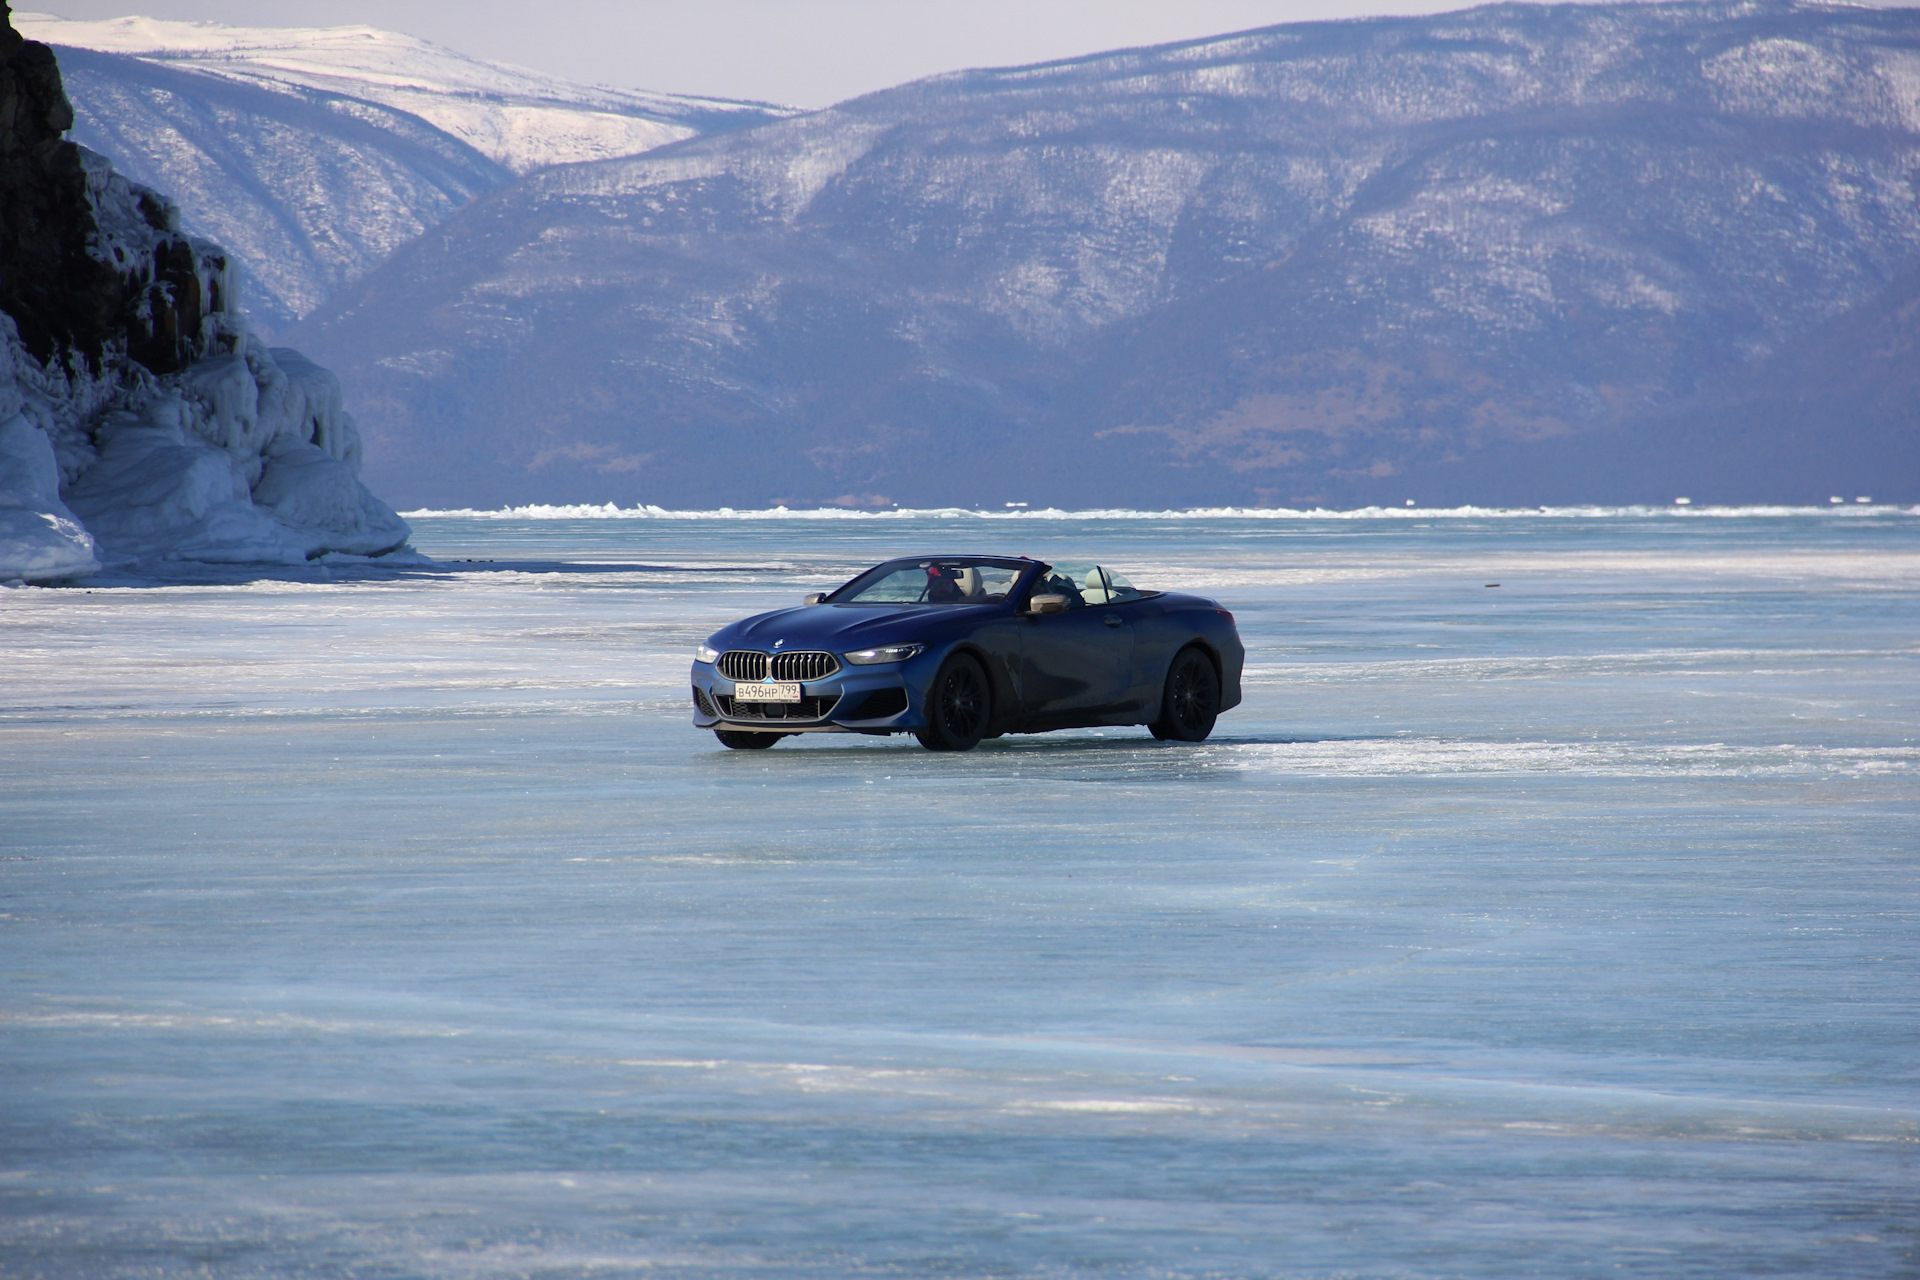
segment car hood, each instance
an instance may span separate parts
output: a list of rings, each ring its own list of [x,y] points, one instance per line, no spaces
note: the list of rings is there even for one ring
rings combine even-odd
[[[738,646],[770,651],[777,641],[783,650],[818,649],[839,652],[886,643],[930,640],[935,634],[971,625],[1003,610],[1002,605],[954,606],[903,606],[823,604],[778,610],[736,622],[714,634],[710,642],[721,648]]]

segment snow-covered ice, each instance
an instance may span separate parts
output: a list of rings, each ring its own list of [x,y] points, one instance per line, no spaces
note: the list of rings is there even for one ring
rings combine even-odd
[[[411,517],[426,563],[337,558],[276,570],[186,565],[168,586],[102,574],[78,586],[0,591],[0,787],[0,1257],[9,1276],[527,1275],[1888,1276],[1912,1268],[1919,1208],[1920,512],[1854,508],[1830,513],[1102,517]],[[725,619],[791,601],[887,554],[926,547],[1098,558],[1150,586],[1200,585],[1233,608],[1250,648],[1247,699],[1202,746],[1157,745],[1137,730],[1002,739],[953,757],[894,740],[825,736],[732,754],[689,726],[684,679],[691,646]]]

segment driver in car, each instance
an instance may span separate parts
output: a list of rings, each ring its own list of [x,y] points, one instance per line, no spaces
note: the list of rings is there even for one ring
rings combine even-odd
[[[1080,608],[1085,606],[1085,600],[1080,590],[1071,577],[1056,573],[1050,573],[1032,594],[1056,594],[1066,598],[1069,608]]]
[[[929,579],[924,599],[930,603],[952,603],[964,599],[966,595],[958,580],[961,571],[953,567],[930,564],[925,568]]]

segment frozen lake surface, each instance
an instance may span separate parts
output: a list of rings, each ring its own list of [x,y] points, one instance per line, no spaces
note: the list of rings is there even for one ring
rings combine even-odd
[[[1323,518],[415,519],[416,542],[440,567],[378,572],[340,564],[278,577],[0,591],[0,1273],[10,1277],[1200,1276],[1902,1276],[1920,1264],[1920,512],[1327,517]],[[1145,586],[1197,589],[1234,609],[1250,651],[1246,700],[1202,746],[1155,744],[1142,729],[999,739],[963,756],[925,753],[912,740],[817,736],[734,754],[688,726],[691,647],[726,619],[792,602],[888,555],[931,549],[1100,560]]]

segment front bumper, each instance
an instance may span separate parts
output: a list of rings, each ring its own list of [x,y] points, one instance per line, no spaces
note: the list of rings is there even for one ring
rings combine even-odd
[[[823,680],[803,682],[799,704],[735,703],[733,696],[736,682],[719,674],[712,664],[695,662],[691,670],[693,724],[699,728],[782,733],[843,732],[882,734],[917,731],[926,727],[916,691],[906,669],[918,664],[911,662],[867,667],[847,666]]]

